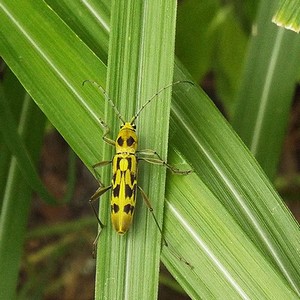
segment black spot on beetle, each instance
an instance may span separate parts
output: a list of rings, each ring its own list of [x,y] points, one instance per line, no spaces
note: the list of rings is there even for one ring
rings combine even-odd
[[[136,178],[135,174],[133,173],[130,174],[131,178],[131,185],[133,185]]]
[[[119,206],[117,204],[113,204],[112,206],[111,204],[111,211],[115,213],[117,213],[119,210]]]
[[[127,157],[128,167],[129,170],[131,170],[132,164],[132,159],[129,157]]]
[[[126,197],[130,198],[132,195],[133,191],[131,187],[127,184],[125,186],[125,197]]]
[[[117,144],[120,146],[122,146],[124,142],[124,141],[122,137],[119,137],[117,140]]]
[[[119,184],[117,185],[116,186],[113,190],[113,195],[114,197],[118,197],[119,195],[120,189],[120,185]]]
[[[133,137],[129,137],[127,140],[127,145],[130,146],[135,142],[134,138]]]
[[[125,205],[123,211],[127,214],[131,213],[132,214],[133,214],[134,208],[135,207],[130,204],[126,204],[128,205]]]
[[[119,169],[120,169],[120,162],[122,158],[118,157],[117,159],[116,168]]]

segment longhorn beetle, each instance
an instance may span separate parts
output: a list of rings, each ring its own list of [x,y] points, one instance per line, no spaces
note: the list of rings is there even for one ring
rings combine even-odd
[[[106,143],[116,148],[116,153],[111,160],[99,162],[92,166],[96,176],[96,168],[112,164],[112,180],[110,185],[106,186],[99,180],[100,186],[92,196],[89,201],[100,226],[102,230],[104,225],[101,221],[93,204],[93,202],[109,190],[112,189],[111,202],[111,218],[114,229],[121,235],[125,234],[130,227],[133,217],[135,205],[137,189],[139,190],[146,205],[151,213],[156,224],[163,238],[164,245],[168,247],[168,244],[163,236],[161,227],[159,225],[154,213],[148,197],[141,187],[137,183],[138,161],[145,161],[149,163],[160,165],[167,167],[172,173],[185,175],[191,173],[191,170],[182,171],[170,165],[163,160],[157,152],[149,149],[143,150],[137,150],[138,142],[135,121],[146,106],[164,90],[176,84],[183,83],[194,84],[189,81],[177,81],[162,88],[144,103],[130,121],[126,122],[112,100],[100,85],[93,81],[85,80],[83,83],[89,82],[97,86],[102,92],[114,110],[117,116],[122,123],[117,137],[115,141],[108,137],[110,130],[108,125],[100,118],[100,123],[104,130],[102,138]],[[94,242],[94,255],[99,237],[101,230],[98,233]]]

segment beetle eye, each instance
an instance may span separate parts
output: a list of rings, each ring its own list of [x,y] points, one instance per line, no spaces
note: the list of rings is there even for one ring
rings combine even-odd
[[[133,123],[132,127],[135,131],[136,128],[136,125],[134,124]]]

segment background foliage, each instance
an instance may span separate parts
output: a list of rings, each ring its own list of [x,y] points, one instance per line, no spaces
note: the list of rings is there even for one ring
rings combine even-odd
[[[183,168],[193,168],[194,174],[183,178],[167,174],[164,219],[164,236],[179,255],[189,261],[193,268],[187,266],[176,258],[168,248],[162,247],[162,261],[189,296],[195,299],[214,298],[274,299],[274,295],[286,299],[297,299],[299,295],[299,227],[270,182],[279,182],[278,186],[289,197],[298,198],[298,156],[289,157],[289,164],[282,164],[284,173],[278,173],[278,164],[286,135],[289,115],[297,114],[297,100],[291,113],[291,105],[298,73],[299,44],[297,35],[276,27],[271,21],[278,3],[274,1],[230,1],[225,5],[213,0],[204,2],[188,0],[180,2],[178,8],[174,80],[191,79],[202,85],[258,160],[259,165],[225,119],[202,90],[182,85],[174,87],[171,108],[168,161]],[[59,190],[65,191],[63,175],[54,189],[57,201],[45,191],[34,168],[39,156],[47,118],[63,137],[88,168],[103,157],[103,147],[99,117],[111,124],[115,122],[115,115],[104,113],[104,97],[95,86],[82,86],[83,80],[92,79],[106,87],[108,39],[113,25],[109,23],[111,9],[109,1],[48,1],[11,1],[1,0],[0,5],[0,54],[8,67],[1,69],[0,110],[1,139],[0,176],[1,206],[0,233],[0,269],[5,271],[5,280],[0,280],[0,299],[29,298],[87,299],[94,297],[90,279],[93,275],[93,263],[89,247],[96,229],[94,219],[85,215],[86,200],[93,191],[86,191],[88,184],[77,187],[70,203],[63,205],[68,199]],[[131,299],[138,298],[144,282],[134,280],[125,282],[124,275],[119,273],[117,283],[106,275],[120,264],[130,273],[129,255],[117,262],[111,259],[109,254],[121,245],[101,243],[99,257],[111,260],[107,269],[103,270],[99,258],[96,275],[121,293],[130,291]],[[144,266],[145,278],[151,269],[151,298],[156,298],[158,266],[150,262],[149,256],[159,257],[159,246],[152,251],[134,255],[137,260],[134,265]],[[137,253],[145,231],[135,225],[143,223],[144,206],[138,203],[136,217],[128,238],[135,240],[135,246],[125,246],[127,252]],[[37,191],[47,203],[61,202],[54,208],[34,200],[29,231],[25,230],[30,212],[32,190]],[[144,111],[142,128],[148,128],[154,116]],[[103,211],[108,240],[112,238],[107,212]],[[120,109],[134,108],[132,100],[127,98],[122,101]],[[67,186],[72,187],[75,175],[70,167]],[[158,182],[148,188],[155,193],[164,186]],[[144,18],[156,10],[150,4]],[[281,159],[286,162],[286,156],[297,152],[293,149]],[[127,60],[135,57],[133,53],[127,53]],[[67,168],[65,159],[62,168],[64,174]],[[111,55],[119,49],[112,47]],[[154,134],[162,134],[158,127]],[[145,85],[151,90],[151,81]],[[44,177],[49,183],[53,177]],[[153,176],[158,172],[151,168]],[[83,170],[77,176],[82,179]],[[165,291],[160,290],[161,299]],[[174,289],[181,290],[174,283]],[[151,39],[149,30],[146,37]]]

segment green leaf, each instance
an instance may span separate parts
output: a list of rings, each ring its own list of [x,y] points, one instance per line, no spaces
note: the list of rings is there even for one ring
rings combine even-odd
[[[234,105],[234,95],[236,94],[240,80],[240,76],[242,68],[241,60],[243,61],[247,41],[245,33],[242,30],[241,26],[237,21],[236,17],[233,13],[232,7],[228,5],[221,9],[219,11],[211,25],[211,33],[214,37],[214,47],[215,51],[213,55],[213,68],[215,76],[216,86],[216,90],[219,96],[222,100],[223,105],[225,105],[226,111],[230,116]]]
[[[219,7],[218,1],[205,1],[189,0],[179,2],[176,31],[176,55],[184,64],[192,75],[195,81],[198,82],[202,79],[209,70],[213,55],[214,37],[210,31],[211,23],[217,10]]]
[[[184,258],[189,259],[194,268],[192,272],[173,259],[164,247],[163,254],[168,257],[163,260],[171,270],[175,267],[169,265],[170,260],[182,271],[176,277],[184,288],[188,288],[190,295],[204,295],[203,298],[222,297],[229,299],[239,297],[253,299],[259,298],[272,299],[278,293],[285,297],[297,298],[291,289],[296,289],[299,276],[299,259],[296,254],[299,243],[299,227],[288,211],[252,156],[241,143],[239,139],[225,123],[223,119],[202,91],[196,91],[175,91],[176,99],[173,103],[171,113],[172,120],[171,125],[176,133],[169,145],[181,150],[192,166],[198,176],[190,175],[182,179],[172,176],[168,177],[167,194],[168,204],[166,208],[166,236]],[[185,78],[185,72],[175,68],[175,80]],[[171,221],[171,213],[177,216]],[[290,282],[288,285],[284,277]]]
[[[57,0],[45,0],[48,4],[59,16],[80,38],[84,40],[86,45],[104,62],[107,63],[109,28],[110,8],[110,1],[94,1],[79,1]],[[101,14],[98,14],[100,10]]]
[[[24,238],[27,224],[28,217],[31,205],[32,191],[23,176],[24,172],[20,171],[20,166],[17,162],[16,158],[10,157],[10,165],[6,175],[5,191],[1,208],[0,229],[0,267],[6,278],[0,281],[0,299],[14,299],[15,296],[20,264],[20,259],[22,255]],[[42,140],[44,129],[42,125],[45,120],[44,116],[27,94],[23,102],[16,99],[22,109],[20,118],[19,131],[21,136],[26,145],[31,151],[34,162],[36,162],[41,148],[41,143],[37,142]],[[1,92],[0,96],[3,100],[5,94]],[[15,82],[15,89],[17,87]],[[34,130],[31,128],[37,128]]]
[[[237,97],[236,106],[232,123],[237,132],[254,155],[270,178],[273,179],[276,171],[282,147],[290,109],[292,98],[294,92],[298,70],[295,66],[299,65],[300,61],[300,44],[298,36],[281,28],[278,28],[271,23],[271,17],[277,2],[271,1],[262,1],[259,10],[256,31],[251,40],[241,85]]]
[[[295,0],[285,0],[283,1],[281,0],[278,8],[272,20],[275,23],[279,26],[292,30],[298,33],[300,32],[300,10],[299,1]]]
[[[39,178],[34,165],[24,143],[18,133],[17,127],[14,118],[7,101],[4,92],[5,91],[1,91],[0,100],[0,131],[1,129],[3,139],[6,145],[17,159],[19,169],[30,186],[43,197],[47,203],[51,204],[55,204],[56,202],[55,198],[52,197],[45,188]]]
[[[111,35],[108,69],[108,93],[122,114],[124,120],[129,122],[140,107],[159,90],[173,82],[175,21],[176,1],[150,1],[146,3],[139,1],[129,1],[125,2],[115,1],[112,6]],[[161,242],[161,235],[145,204],[139,196],[133,225],[125,236],[119,237],[112,229],[110,225],[103,229],[99,240],[96,288],[96,299],[108,298],[113,299],[157,299]],[[169,110],[171,94],[171,87],[162,92],[142,111],[137,120],[137,129],[139,137],[139,149],[153,149],[165,158],[167,151]],[[148,166],[142,161],[139,166],[138,183],[149,197],[156,217],[160,225],[162,224],[163,204],[159,199],[164,199],[165,181],[165,170],[157,166]],[[113,113],[109,104],[106,120],[117,120],[108,124],[114,124],[112,138],[116,136],[120,126],[119,121]],[[102,206],[100,211],[107,216],[108,205]],[[108,176],[102,176],[110,183],[111,169]],[[104,159],[111,159],[112,155],[111,151]],[[149,182],[149,174],[157,180]],[[107,278],[116,278],[108,282]],[[118,284],[116,289],[116,281],[123,284]],[[150,280],[150,284],[144,284]],[[110,198],[110,194],[105,198]],[[106,220],[106,224],[111,222]]]
[[[0,3],[2,21],[0,29],[0,52],[29,93],[49,119],[71,146],[76,148],[76,154],[89,166],[98,161],[101,140],[89,135],[93,132],[98,132],[97,138],[101,133],[99,116],[102,116],[101,110],[104,106],[101,95],[96,88],[81,85],[85,79],[96,79],[103,86],[106,75],[106,69],[104,65],[94,54],[57,16],[51,9],[42,2],[27,1],[16,7],[10,1]],[[17,52],[14,47],[20,47]],[[83,142],[82,137],[88,138]],[[21,12],[26,11],[28,15]],[[42,22],[44,26],[39,26]],[[18,56],[18,51],[22,53]],[[83,59],[78,60],[79,56]]]

